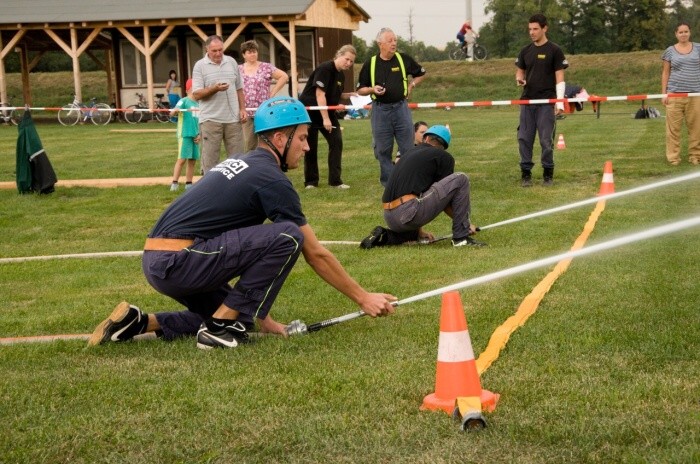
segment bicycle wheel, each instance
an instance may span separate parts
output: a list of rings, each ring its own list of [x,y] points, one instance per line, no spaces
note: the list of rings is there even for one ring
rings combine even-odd
[[[9,118],[11,123],[16,126],[18,125],[20,120],[20,116],[17,110],[12,110],[10,113]]]
[[[80,119],[82,117],[80,108],[73,105],[68,105],[61,108],[58,112],[57,118],[60,123],[65,126],[72,126],[76,124]]]
[[[108,104],[101,103],[97,103],[94,107],[90,109],[90,117],[92,121],[95,125],[105,125],[109,123],[111,119],[111,109]]]
[[[473,51],[475,61],[476,60],[481,61],[486,59],[487,57],[487,52],[485,48],[480,45],[476,44],[475,45]]]
[[[170,121],[169,111],[163,111],[167,108],[160,106],[159,105],[154,112],[155,119],[162,123],[166,123]]]
[[[134,124],[141,122],[143,116],[143,112],[139,111],[134,111],[141,108],[137,105],[129,105],[125,110],[123,116],[127,123]]]
[[[452,50],[449,55],[451,60],[457,61],[461,61],[465,59],[466,58],[461,48],[457,48],[457,49]]]
[[[20,117],[16,110],[4,110],[4,108],[1,112],[0,119],[3,123],[8,124],[18,125]]]

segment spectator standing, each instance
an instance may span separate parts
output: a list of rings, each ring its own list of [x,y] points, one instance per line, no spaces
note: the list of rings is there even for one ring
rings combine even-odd
[[[346,189],[351,188],[342,181],[342,156],[343,144],[341,127],[335,110],[322,109],[309,111],[311,122],[308,139],[309,149],[304,158],[304,167],[305,185],[307,189],[317,188],[319,183],[318,150],[318,140],[319,132],[323,135],[329,145],[328,160],[328,182],[330,186],[340,189]],[[300,101],[306,106],[334,106],[339,104],[341,98],[347,99],[354,93],[344,93],[345,77],[344,72],[351,68],[355,61],[356,51],[352,45],[344,45],[336,53],[334,59],[320,64],[312,73],[300,97]]]
[[[258,148],[238,158],[228,158],[215,167],[187,192],[176,199],[163,213],[151,231],[146,241],[142,264],[146,279],[157,290],[186,306],[188,312],[145,314],[137,307],[124,302],[117,305],[108,318],[98,325],[88,341],[89,346],[112,341],[124,341],[142,333],[155,331],[167,339],[185,335],[197,335],[197,348],[233,348],[248,340],[247,333],[257,318],[263,332],[286,335],[286,326],[273,320],[269,313],[277,296],[300,254],[322,279],[353,301],[370,317],[383,316],[394,312],[395,295],[368,292],[349,275],[331,252],[322,246],[302,211],[300,198],[283,171],[297,168],[307,147],[309,116],[300,101],[287,97],[276,97],[262,103],[255,116],[255,128],[259,143]],[[237,277],[235,286],[228,283]]]
[[[186,88],[187,96],[179,100],[174,108],[170,112],[171,117],[181,112],[183,113],[178,119],[177,133],[178,143],[178,158],[175,164],[173,174],[173,179],[170,190],[176,192],[179,188],[179,179],[183,165],[186,165],[186,176],[185,190],[191,188],[192,184],[196,160],[200,159],[199,144],[200,140],[199,131],[198,114],[196,110],[198,106],[197,102],[192,99],[191,86],[192,88],[192,79],[188,79],[186,83]]]
[[[380,183],[385,186],[392,171],[392,158],[394,139],[397,143],[399,152],[404,153],[413,146],[413,125],[411,113],[407,101],[418,84],[424,79],[425,69],[411,57],[397,52],[397,37],[390,28],[381,28],[376,38],[380,53],[369,58],[363,65],[360,72],[357,94],[362,95],[370,95],[373,100],[371,118],[375,158],[380,162]],[[408,76],[413,77],[409,82]]]
[[[287,73],[266,62],[258,61],[259,53],[258,45],[255,39],[241,43],[240,49],[244,62],[238,66],[243,80],[243,89],[245,96],[245,108],[257,108],[264,101],[277,94],[281,89],[285,87],[289,79]],[[257,138],[254,133],[254,111],[248,111],[246,120],[243,124],[243,133],[245,141],[245,152],[255,149],[257,145]],[[273,79],[276,81],[271,89]]]
[[[382,198],[385,221],[389,228],[378,226],[361,242],[361,248],[367,249],[379,246],[395,245],[420,240],[434,240],[434,235],[421,229],[443,212],[452,218],[452,242],[454,247],[486,245],[469,237],[476,232],[476,227],[470,223],[471,210],[470,201],[470,180],[464,172],[454,172],[455,161],[451,154],[446,151],[451,141],[451,135],[447,127],[442,125],[431,126],[425,133],[423,141],[403,155],[401,163],[397,164],[392,172]]]
[[[169,70],[169,78],[166,84],[166,88],[165,89],[168,96],[169,106],[172,110],[176,106],[181,97],[181,85],[177,77],[177,74],[175,70]],[[171,122],[177,122],[177,118],[171,118]]]
[[[529,18],[528,31],[532,42],[521,50],[515,62],[517,68],[515,76],[517,86],[524,87],[520,99],[564,99],[565,88],[564,70],[568,67],[568,63],[560,47],[547,39],[547,18],[541,14],[536,14]],[[518,130],[521,176],[521,186],[526,187],[532,186],[531,171],[534,165],[532,161],[535,136],[538,133],[541,149],[541,161],[543,168],[543,186],[553,186],[554,165],[553,150],[557,116],[563,113],[564,109],[563,101],[555,104],[534,104],[520,105],[520,116]]]
[[[200,108],[199,118],[202,143],[201,164],[204,175],[219,162],[221,143],[223,139],[227,156],[244,153],[244,145],[242,125],[247,119],[243,89],[243,84],[236,61],[231,57],[224,55],[223,39],[218,36],[209,36],[205,42],[206,54],[203,58],[196,62],[193,68],[193,97],[199,102]]]
[[[688,22],[680,22],[676,28],[675,35],[678,42],[666,49],[662,57],[663,62],[662,77],[662,93],[693,93],[700,92],[700,43],[695,43],[690,40],[691,36],[690,28]],[[684,119],[688,132],[688,160],[694,165],[700,165],[700,97],[665,97],[661,100],[666,107],[666,158],[671,165],[679,165],[681,161],[680,152],[681,133]]]
[[[480,36],[472,28],[470,20],[466,20],[458,32],[456,36],[460,43],[460,47],[464,48],[466,43],[467,49],[467,61],[473,61],[473,50],[476,39]]]

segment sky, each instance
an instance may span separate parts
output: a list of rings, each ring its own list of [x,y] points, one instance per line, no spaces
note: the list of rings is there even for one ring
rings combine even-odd
[[[399,36],[408,40],[410,36],[409,29],[409,18],[412,9],[413,39],[443,50],[447,42],[456,41],[456,35],[467,15],[467,0],[355,0],[357,4],[369,14],[371,18],[368,23],[361,22],[359,30],[354,33],[369,44],[374,41],[377,33],[383,27],[390,27]],[[478,31],[487,20],[484,14],[484,6],[485,0],[471,0],[472,18],[472,26]]]

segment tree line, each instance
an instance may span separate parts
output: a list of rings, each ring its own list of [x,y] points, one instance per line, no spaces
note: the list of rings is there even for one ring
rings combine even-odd
[[[485,11],[491,18],[479,31],[480,37],[479,41],[488,51],[491,58],[515,57],[522,46],[528,43],[527,20],[534,12],[541,12],[549,19],[548,38],[561,46],[567,55],[612,53],[648,50],[661,50],[675,42],[674,29],[680,20],[688,22],[694,35],[691,40],[700,41],[700,2],[696,0],[486,0]],[[432,46],[425,46],[425,42],[398,37],[398,49],[412,56],[419,62],[442,61],[449,59],[449,53],[458,47],[456,39],[447,43],[443,49]],[[47,52],[31,71],[37,72],[71,71],[72,60],[64,52]],[[353,44],[358,52],[356,62],[363,62],[370,56],[379,52],[377,45],[373,40],[369,44],[359,37],[353,36]],[[20,72],[18,55],[10,52],[5,61],[6,72]],[[94,60],[82,55],[79,60],[82,71],[94,71],[99,69]],[[462,23],[453,24],[455,35]],[[102,51],[96,51],[101,58]]]
[[[661,50],[676,42],[674,31],[679,21],[688,22],[694,35],[691,40],[700,41],[700,2],[695,0],[486,0],[485,11],[491,18],[479,31],[479,43],[486,47],[490,57],[515,57],[522,46],[528,44],[527,19],[534,13],[541,12],[549,19],[548,38],[562,47],[566,54],[597,54],[652,50]],[[427,46],[421,41],[411,41],[398,37],[398,49],[416,58],[419,62],[447,60],[450,52],[457,47],[456,38],[441,50],[433,46]],[[368,57],[379,52],[375,41],[369,44],[357,37],[353,37],[353,43],[358,51],[357,62],[363,62]],[[453,25],[455,36],[462,23]]]

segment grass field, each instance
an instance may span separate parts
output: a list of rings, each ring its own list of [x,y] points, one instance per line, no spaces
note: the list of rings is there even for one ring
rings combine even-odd
[[[200,352],[191,340],[128,343],[87,350],[83,341],[1,346],[0,462],[402,462],[406,463],[675,462],[700,462],[700,345],[699,232],[696,228],[575,260],[546,296],[536,314],[514,334],[496,362],[481,376],[483,387],[502,395],[496,411],[487,415],[488,429],[465,435],[446,414],[418,411],[424,396],[434,390],[440,298],[432,298],[398,307],[395,316],[375,320],[363,318],[295,339],[264,338],[234,351]],[[515,108],[417,110],[413,118],[451,125],[455,136],[450,151],[472,181],[473,223],[484,225],[593,197],[599,189],[604,161],[612,159],[617,192],[699,169],[692,166],[668,167],[664,157],[664,119],[632,120],[636,104],[608,104],[600,120],[592,116],[589,108],[558,123],[558,132],[565,135],[567,149],[556,153],[555,187],[522,189],[518,182]],[[19,196],[14,190],[0,190],[0,257],[138,250],[159,213],[177,196],[164,186],[111,189],[61,188],[49,196]],[[139,258],[104,258],[0,264],[0,337],[89,332],[122,299],[151,312],[177,308],[170,300],[151,289],[142,276]],[[369,290],[390,292],[402,298],[569,250],[593,210],[591,206],[487,230],[477,236],[490,247],[455,251],[446,241],[430,246],[365,250],[335,244],[331,248],[352,275]],[[111,127],[39,125],[39,133],[60,179],[169,175],[175,158],[174,134],[114,134]],[[378,166],[371,154],[369,121],[344,121],[344,180],[352,189],[304,191],[302,171],[289,172],[311,224],[321,240],[359,240],[380,222]],[[700,183],[693,181],[608,202],[589,240],[594,244],[700,213]],[[461,291],[474,351],[478,357],[492,335],[551,268],[543,268]],[[298,262],[273,309],[277,320],[314,322],[357,310],[349,301],[321,281],[305,263]],[[0,126],[0,181],[13,181],[15,129]],[[428,229],[440,235],[450,232],[449,222],[441,217]]]

